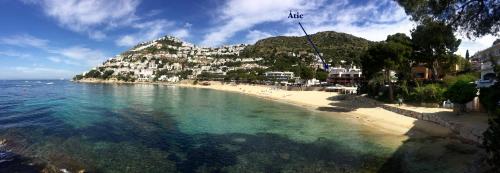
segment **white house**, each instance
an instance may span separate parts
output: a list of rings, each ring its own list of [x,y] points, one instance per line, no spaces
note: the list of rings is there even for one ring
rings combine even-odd
[[[497,64],[500,64],[500,44],[498,44],[491,46],[491,47],[477,53],[472,57],[471,56],[471,61],[475,63],[476,65],[480,67],[481,77],[476,83],[478,87],[488,87],[492,85],[496,82],[496,77],[490,57],[496,57]]]
[[[294,78],[294,73],[292,72],[280,72],[276,71],[274,72],[266,72],[265,74],[266,78],[270,79],[281,80],[289,80]]]

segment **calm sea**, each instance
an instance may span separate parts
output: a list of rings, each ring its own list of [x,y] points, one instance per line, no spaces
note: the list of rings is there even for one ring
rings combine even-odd
[[[477,152],[476,148],[453,140],[423,135],[413,138],[391,135],[365,125],[348,115],[314,111],[290,105],[235,93],[201,89],[153,85],[82,84],[59,81],[0,81],[0,172],[16,172],[63,171],[76,172],[83,170],[90,172],[143,172],[287,172],[397,172],[401,171],[418,172],[454,172],[463,170]],[[464,152],[457,148],[470,147]],[[419,132],[408,132],[411,135]]]

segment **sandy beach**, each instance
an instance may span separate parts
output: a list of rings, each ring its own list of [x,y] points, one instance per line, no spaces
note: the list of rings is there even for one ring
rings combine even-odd
[[[334,92],[314,91],[290,91],[278,89],[272,86],[254,85],[242,84],[238,85],[222,84],[219,82],[212,82],[208,85],[179,84],[176,86],[202,88],[241,93],[249,95],[291,104],[304,107],[312,110],[313,111],[325,111],[329,113],[333,116],[343,115],[356,119],[362,123],[394,135],[406,135],[410,130],[420,130],[430,134],[442,136],[451,133],[449,129],[432,123],[419,121],[416,119],[385,110],[385,109],[377,107],[365,107],[361,106],[354,109],[345,110],[348,104],[344,104],[347,101],[331,99],[340,95]],[[354,104],[358,104],[353,99]]]

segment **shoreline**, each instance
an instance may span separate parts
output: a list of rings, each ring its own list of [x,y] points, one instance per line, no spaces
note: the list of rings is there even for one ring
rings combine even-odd
[[[379,107],[360,107],[354,110],[350,104],[360,104],[354,100],[350,100],[349,103],[340,107],[332,105],[337,104],[341,104],[348,101],[343,100],[334,100],[331,98],[341,96],[335,92],[313,91],[291,91],[273,88],[273,86],[244,84],[233,85],[229,84],[222,84],[216,81],[209,81],[210,85],[195,85],[190,82],[182,81],[178,83],[150,82],[131,82],[115,81],[95,79],[85,79],[87,80],[73,81],[79,83],[94,83],[117,84],[138,84],[167,85],[181,87],[210,89],[228,92],[233,92],[256,97],[277,102],[289,104],[307,109],[311,111],[318,111],[326,114],[329,116],[336,116],[341,115],[367,126],[372,127],[379,131],[392,135],[407,136],[410,131],[417,130],[425,133],[431,136],[448,136],[454,133],[450,129],[430,122],[423,121],[410,117],[392,112]]]
[[[233,92],[288,104],[305,108],[311,111],[318,111],[326,114],[329,116],[338,116],[339,114],[348,118],[359,121],[361,124],[376,128],[378,130],[393,135],[408,135],[409,130],[417,130],[432,136],[447,136],[453,133],[451,130],[445,127],[429,122],[422,121],[415,118],[410,117],[392,112],[379,107],[356,108],[355,111],[345,107],[337,108],[331,104],[344,102],[344,100],[334,100],[330,99],[341,95],[335,92],[313,91],[292,91],[277,89],[273,89],[273,86],[258,85],[242,84],[236,85],[220,84],[220,82],[210,82],[210,85],[196,85],[183,83],[179,84],[174,84],[174,86],[193,88],[211,89],[220,91]]]

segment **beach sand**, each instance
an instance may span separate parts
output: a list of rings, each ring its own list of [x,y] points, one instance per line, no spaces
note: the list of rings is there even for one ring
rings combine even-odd
[[[357,120],[363,124],[374,127],[377,129],[393,135],[407,135],[407,133],[414,130],[418,130],[434,136],[443,136],[448,135],[452,132],[444,127],[428,122],[420,121],[414,118],[394,113],[378,107],[358,106],[354,109],[346,109],[346,101],[331,99],[340,95],[335,92],[313,91],[290,91],[278,89],[272,86],[239,84],[241,85],[222,84],[219,82],[211,82],[211,85],[196,85],[185,83],[179,84],[176,86],[187,87],[204,88],[225,91],[236,92],[291,104],[304,107],[312,110],[313,111],[324,111],[334,116],[347,116]],[[350,100],[351,104],[357,104],[355,100]]]

